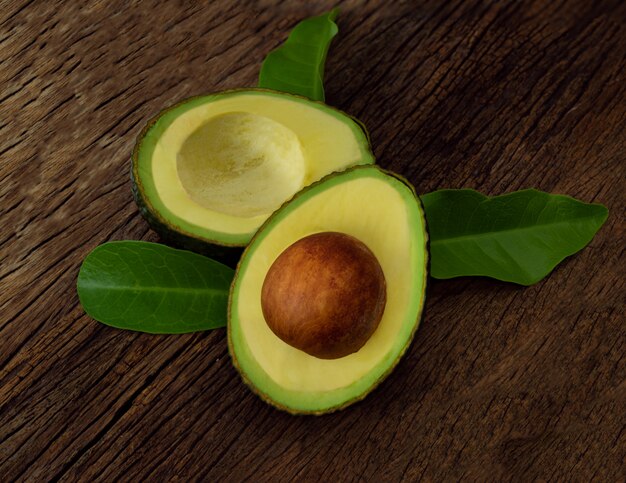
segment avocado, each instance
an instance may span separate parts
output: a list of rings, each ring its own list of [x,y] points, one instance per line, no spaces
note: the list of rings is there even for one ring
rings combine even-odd
[[[154,229],[167,241],[186,248],[222,258],[248,244],[253,235],[270,214],[302,188],[330,173],[361,164],[372,164],[374,160],[367,135],[350,116],[324,104],[293,95],[262,89],[246,89],[229,91],[190,98],[163,111],[150,121],[139,136],[132,155],[132,170],[133,192],[141,212]]]
[[[420,202],[409,182],[375,166],[358,166],[326,177],[299,192],[264,223],[242,255],[230,292],[228,322],[228,341],[233,363],[247,385],[266,402],[294,414],[320,414],[338,410],[362,399],[390,373],[409,346],[420,320],[424,304],[428,262],[426,223]]]

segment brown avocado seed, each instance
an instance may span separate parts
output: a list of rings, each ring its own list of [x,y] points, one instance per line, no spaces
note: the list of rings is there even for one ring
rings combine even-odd
[[[375,256],[365,244],[352,236],[335,232],[324,232],[302,238],[283,251],[270,267],[263,284],[261,296],[262,311],[266,322],[275,335],[288,344],[313,356],[324,359],[334,359],[346,356],[359,350],[375,331],[382,317],[386,301],[386,285],[383,272]]]

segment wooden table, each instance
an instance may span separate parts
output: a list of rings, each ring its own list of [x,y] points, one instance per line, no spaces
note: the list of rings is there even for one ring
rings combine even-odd
[[[224,329],[181,336],[154,336],[116,330],[97,323],[83,313],[74,290],[78,269],[87,252],[107,240],[130,239],[159,240],[140,216],[130,194],[129,154],[142,125],[162,108],[190,95],[255,84],[263,56],[282,41],[298,20],[332,7],[333,2],[181,2],[61,2],[5,0],[0,7],[0,189],[3,232],[0,236],[0,480],[196,480],[211,481],[466,480],[538,479],[618,481],[626,479],[626,368],[624,235],[626,142],[626,4],[619,2],[346,2],[338,20],[340,29],[327,64],[327,101],[360,118],[368,126],[379,163],[406,176],[422,194],[442,187],[473,187],[491,195],[531,187],[606,204],[612,215],[588,248],[558,267],[550,277],[530,289],[480,278],[431,282],[425,317],[412,346],[391,377],[366,400],[345,411],[322,417],[293,417],[268,407],[244,387],[229,360]]]

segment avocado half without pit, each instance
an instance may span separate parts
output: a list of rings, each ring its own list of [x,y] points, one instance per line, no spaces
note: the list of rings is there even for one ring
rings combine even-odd
[[[162,112],[150,121],[138,138],[132,157],[133,193],[142,213],[154,229],[166,240],[175,244],[221,258],[233,252],[229,247],[244,247],[270,214],[302,188],[333,172],[356,165],[373,163],[374,159],[364,130],[348,115],[324,104],[293,95],[260,89],[246,89],[201,96],[186,100]]]
[[[320,414],[340,409],[363,398],[389,374],[409,346],[420,320],[424,303],[428,260],[426,227],[420,202],[409,182],[374,166],[363,166],[330,175],[299,192],[264,223],[245,251],[238,266],[230,295],[228,325],[229,349],[235,366],[251,389],[272,405],[293,413]]]

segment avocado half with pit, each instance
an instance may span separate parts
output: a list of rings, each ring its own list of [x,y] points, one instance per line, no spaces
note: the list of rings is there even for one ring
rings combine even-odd
[[[240,260],[230,294],[228,322],[228,343],[233,362],[246,384],[266,402],[291,413],[320,414],[340,409],[363,398],[389,374],[407,349],[419,324],[424,304],[428,262],[426,223],[420,202],[409,182],[375,166],[365,166],[330,175],[300,192],[270,217],[254,237]]]
[[[163,111],[150,121],[138,138],[132,157],[133,193],[143,215],[163,238],[178,245],[218,257],[228,253],[228,247],[244,247],[273,211],[302,188],[333,172],[357,165],[374,163],[366,132],[350,116],[324,104],[293,95],[260,89],[230,91],[191,98]]]

